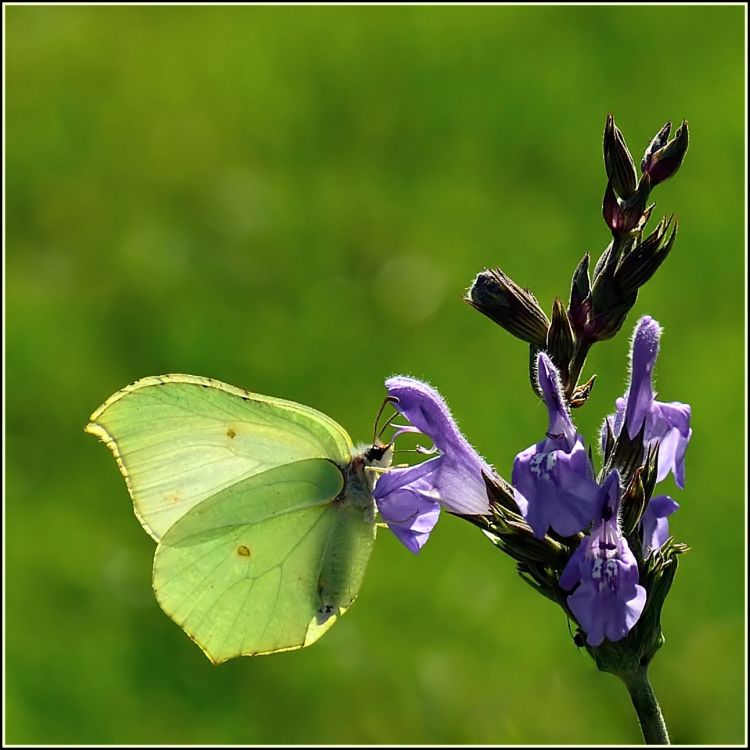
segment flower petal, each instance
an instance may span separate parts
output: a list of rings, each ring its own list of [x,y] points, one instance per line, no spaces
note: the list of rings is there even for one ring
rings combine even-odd
[[[651,499],[642,518],[642,528],[644,555],[647,556],[653,550],[661,548],[669,536],[669,525],[667,517],[679,508],[679,504],[667,495],[660,495]]]
[[[384,382],[390,396],[398,399],[394,406],[401,413],[421,432],[431,438],[440,451],[447,452],[454,450],[462,451],[468,449],[473,452],[473,450],[459,430],[445,402],[438,392],[426,383],[407,376],[393,376]]]
[[[676,402],[670,403],[654,402],[650,413],[644,438],[646,440],[652,440],[656,439],[660,441],[659,450],[657,481],[663,481],[671,470],[680,489],[685,487],[685,455],[688,443],[692,434],[690,426],[691,409],[689,405]]]
[[[567,598],[568,605],[577,622],[586,634],[587,643],[592,646],[599,646],[604,641],[604,628],[607,616],[602,612],[603,608],[594,586],[590,584],[582,584],[576,591]]]
[[[562,393],[559,373],[548,355],[541,351],[537,357],[537,377],[549,415],[549,424],[548,431],[549,435],[561,436],[565,443],[565,448],[569,451],[573,448],[576,438],[576,431],[571,419],[567,405]],[[560,445],[555,447],[564,447]]]
[[[674,474],[676,483],[682,488],[685,482],[685,455],[687,446],[692,434],[690,427],[691,410],[689,405],[677,402],[665,403],[655,400],[652,381],[653,371],[658,353],[661,329],[658,323],[649,316],[645,316],[639,320],[634,333],[631,349],[631,370],[628,390],[624,399],[617,399],[614,420],[607,418],[616,437],[620,435],[623,425],[627,426],[628,435],[633,440],[643,428],[645,445],[656,439],[660,442],[657,475],[657,481],[664,480],[670,471]],[[604,427],[601,436],[603,446],[606,432]]]
[[[384,498],[390,493],[406,486],[418,480],[434,471],[436,463],[442,460],[441,455],[410,467],[402,468],[396,467],[390,469],[379,476],[375,484],[373,491],[373,495],[376,500]]]
[[[560,587],[566,590],[570,590],[581,580],[581,571],[580,567],[584,561],[588,550],[588,544],[591,538],[587,536],[581,542],[569,559],[560,577],[559,582]]]
[[[513,464],[512,483],[526,501],[526,508],[521,506],[521,510],[535,537],[541,539],[550,527],[563,536],[569,536],[585,529],[593,521],[600,504],[599,499],[600,489],[593,477],[593,471],[583,444],[579,438],[575,441],[572,451],[568,453],[563,450],[546,450],[549,441],[542,441],[518,454]]]
[[[480,515],[489,512],[489,501],[486,487],[482,475],[493,476],[495,472],[476,452],[460,432],[445,402],[436,390],[424,382],[405,376],[394,376],[385,381],[389,395],[396,398],[395,408],[407,418],[410,423],[431,439],[441,454],[419,465],[422,469],[409,476],[409,481],[421,480],[419,491],[439,501],[445,507],[458,514]],[[401,480],[386,481],[380,493],[390,491],[392,481],[405,485]],[[387,475],[380,479],[378,484],[387,479]]]
[[[379,511],[391,530],[408,549],[416,554],[427,541],[431,532],[438,520],[440,512],[440,506],[438,502],[410,489],[406,488],[393,491],[377,502]]]
[[[638,568],[636,560],[619,526],[620,480],[618,472],[614,470],[609,473],[600,490],[601,509],[599,521],[583,540],[568,562],[560,578],[560,586],[568,591],[580,580],[579,586],[567,599],[568,605],[577,622],[586,634],[588,645],[599,646],[605,637],[612,641],[620,640],[630,631],[641,615],[646,602],[646,591],[638,582]]]
[[[649,316],[644,316],[637,323],[632,343],[631,354],[631,378],[626,407],[627,417],[627,427],[630,438],[634,439],[639,432],[654,400],[652,385],[652,372],[659,350],[659,342],[661,331],[659,324]]]

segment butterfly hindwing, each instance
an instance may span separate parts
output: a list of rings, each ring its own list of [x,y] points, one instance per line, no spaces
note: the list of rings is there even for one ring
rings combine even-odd
[[[216,663],[237,656],[298,648],[308,645],[328,628],[319,628],[317,614],[320,607],[320,572],[337,541],[333,539],[341,512],[336,499],[345,485],[341,470],[325,459],[308,459],[272,469],[241,482],[204,501],[171,527],[158,544],[154,564],[154,589],[160,605]]]

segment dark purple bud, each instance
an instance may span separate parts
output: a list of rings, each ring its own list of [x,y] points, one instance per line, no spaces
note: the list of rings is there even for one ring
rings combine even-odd
[[[559,298],[555,298],[553,306],[552,317],[547,336],[547,351],[560,372],[564,384],[566,384],[569,365],[575,350],[575,336],[563,303]]]
[[[539,347],[546,347],[547,333],[550,323],[533,294],[527,289],[522,288],[498,268],[484,271],[477,275],[464,299],[476,309],[522,340]]]
[[[603,145],[605,166],[606,172],[614,190],[620,198],[627,199],[636,191],[638,179],[634,162],[620,130],[615,125],[613,117],[610,113],[606,122]]]
[[[603,312],[594,314],[590,326],[589,340],[593,342],[607,340],[613,338],[620,330],[626,319],[629,312],[635,303],[637,296],[637,292],[634,292],[622,302],[611,306]]]
[[[651,498],[653,494],[658,477],[659,449],[659,441],[652,441],[647,448],[643,466],[642,479],[646,498]]]
[[[621,524],[624,534],[628,537],[634,532],[640,522],[647,505],[647,498],[642,479],[642,474],[643,470],[641,466],[635,472],[622,498],[621,513]]]
[[[652,233],[645,239],[640,242],[626,255],[622,258],[614,274],[615,283],[624,295],[635,291],[645,284],[653,275],[670,252],[675,240],[678,225],[673,216],[663,218]]]
[[[623,294],[616,284],[614,278],[615,272],[626,248],[633,240],[617,237],[604,252],[595,267],[591,296],[591,314],[585,330],[585,337],[590,342],[606,340],[614,336],[623,324],[637,297],[637,293]]]
[[[614,434],[610,418],[605,418],[604,422],[601,429],[601,450],[603,457],[603,463],[606,464],[609,462],[615,443],[616,438]]]
[[[634,233],[641,233],[649,221],[656,204],[653,203],[646,207],[640,219],[638,224],[635,228]]]
[[[649,144],[644,154],[641,164],[641,171],[643,172],[647,171],[647,168],[651,162],[655,153],[666,145],[671,129],[671,123],[669,120],[657,133]]]
[[[664,129],[659,133],[649,146],[644,156],[641,167],[644,174],[648,174],[650,178],[652,187],[672,177],[679,169],[688,148],[689,137],[687,121],[684,121],[675,133],[675,137],[654,150],[652,148]]]
[[[611,273],[616,266],[621,252],[619,245],[616,247],[613,241],[605,249],[595,265],[593,273],[593,286],[596,286],[605,271],[611,268]]]
[[[591,303],[589,269],[590,257],[587,252],[574,272],[572,279],[570,301],[568,309],[568,316],[575,331],[583,331],[589,318],[591,309]]]
[[[624,224],[624,218],[620,206],[620,202],[614,191],[611,180],[608,180],[607,186],[604,194],[602,211],[605,222],[614,235],[620,233],[620,229]]]
[[[487,487],[487,492],[490,503],[490,508],[498,509],[502,508],[517,515],[521,515],[520,509],[515,500],[513,486],[497,475],[490,476],[483,473],[483,478]]]
[[[616,437],[614,445],[608,459],[604,462],[601,475],[605,476],[610,470],[617,469],[622,477],[623,483],[627,486],[631,481],[636,472],[640,470],[644,462],[645,449],[644,444],[644,427],[636,435],[631,437],[627,430],[618,431],[618,425],[615,417],[613,427]]]
[[[611,178],[608,182],[603,199],[603,215],[605,222],[614,236],[624,236],[640,228],[645,223],[644,216],[646,205],[651,188],[649,174],[644,174],[636,191],[626,200],[619,199],[615,193]]]

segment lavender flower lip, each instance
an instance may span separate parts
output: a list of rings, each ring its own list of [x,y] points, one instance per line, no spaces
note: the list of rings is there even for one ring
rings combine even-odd
[[[661,327],[651,316],[644,316],[637,322],[631,346],[631,375],[628,389],[624,397],[616,400],[616,413],[608,418],[614,435],[618,437],[624,425],[632,439],[644,428],[644,446],[654,440],[659,440],[659,451],[657,481],[663,481],[671,470],[678,486],[685,488],[685,453],[693,431],[690,426],[691,410],[689,405],[677,402],[665,403],[656,400],[652,383],[653,371],[658,354]]]
[[[415,466],[391,469],[377,480],[373,494],[382,517],[400,540],[413,552],[417,553],[426,542],[432,529],[437,522],[441,507],[461,515],[483,515],[489,512],[489,501],[485,482],[482,475],[495,476],[494,471],[476,452],[459,430],[445,402],[436,390],[424,382],[405,376],[394,376],[385,381],[386,387],[395,407],[412,425],[397,429],[396,436],[404,432],[418,432],[429,436],[439,454]]]
[[[569,536],[588,528],[598,509],[599,488],[595,481],[592,467],[581,437],[575,429],[562,393],[559,374],[547,354],[542,352],[537,357],[538,384],[549,413],[549,422],[546,438],[518,454],[514,462],[512,480],[515,490],[515,498],[523,516],[537,538],[542,538],[550,527],[561,536]]]
[[[679,508],[679,504],[667,495],[660,495],[651,499],[642,518],[642,543],[644,556],[648,556],[652,551],[660,549],[669,537],[669,523],[667,518]]]
[[[559,580],[560,587],[569,591],[578,584],[573,593],[566,598],[571,612],[586,635],[586,642],[591,646],[598,646],[606,639],[614,642],[624,638],[641,616],[646,602],[646,590],[640,585],[637,562],[619,526],[620,482],[618,471],[612,470],[601,488],[602,510],[601,517],[570,558]]]

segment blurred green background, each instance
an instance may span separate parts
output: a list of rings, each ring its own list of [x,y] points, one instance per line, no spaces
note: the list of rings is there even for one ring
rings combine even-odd
[[[744,735],[744,479],[743,296],[744,138],[743,7],[7,7],[6,270],[6,637],[6,740],[13,743],[633,743],[641,739],[624,687],[575,648],[561,612],[519,580],[510,561],[467,524],[444,516],[423,552],[414,558],[388,533],[381,534],[359,599],[344,619],[312,649],[214,666],[159,609],[150,588],[153,543],[140,528],[115,463],[104,447],[82,431],[90,413],[115,390],[144,375],[186,371],[312,405],[334,417],[358,440],[367,440],[389,373],[425,376],[442,391],[471,442],[509,479],[513,455],[542,437],[547,415],[528,387],[526,347],[460,301],[475,272],[494,264],[534,291],[548,312],[555,295],[567,296],[571,271],[586,250],[598,255],[609,237],[599,214],[605,185],[600,142],[606,114],[613,111],[637,159],[664,121],[689,119],[692,146],[679,176],[654,191],[658,211],[678,213],[681,230],[673,253],[641,295],[622,335],[595,348],[585,371],[600,374],[589,405],[575,415],[581,432],[592,437],[625,385],[628,335],[638,316],[649,312],[665,326],[657,383],[661,398],[692,403],[694,426],[685,492],[663,485],[682,505],[671,530],[690,547],[662,617],[667,642],[650,669],[675,743],[742,743]]]

